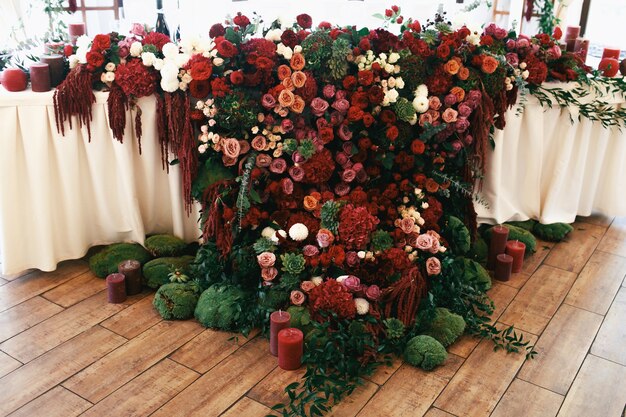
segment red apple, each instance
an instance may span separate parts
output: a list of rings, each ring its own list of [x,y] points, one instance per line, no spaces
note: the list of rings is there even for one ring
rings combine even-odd
[[[6,90],[11,91],[22,91],[26,89],[27,83],[27,76],[25,72],[20,69],[16,68],[8,68],[3,71],[2,84]]]
[[[617,59],[610,58],[603,58],[600,62],[598,69],[602,71],[604,76],[609,77],[614,77],[618,72],[620,65]]]

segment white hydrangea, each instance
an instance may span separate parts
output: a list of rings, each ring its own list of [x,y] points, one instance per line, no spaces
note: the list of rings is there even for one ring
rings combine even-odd
[[[153,63],[153,68],[154,66],[155,70],[159,71],[163,68],[164,64],[164,60],[159,58],[156,58]]]
[[[419,113],[425,113],[429,108],[429,102],[427,97],[423,96],[416,96],[412,103],[415,110]]]
[[[289,235],[292,240],[297,241],[302,241],[306,239],[308,237],[309,233],[307,226],[301,223],[297,223],[293,225],[292,225],[289,230]]]
[[[422,84],[418,86],[414,92],[414,94],[417,98],[417,96],[427,97],[428,95],[428,89],[426,85],[424,84]]]
[[[141,43],[141,42],[136,41],[132,43],[130,49],[130,55],[134,57],[138,57],[142,54],[143,50],[143,46]]]
[[[283,31],[283,30],[276,28],[277,29],[273,29],[269,30],[265,36],[265,39],[275,42],[280,42]]]
[[[366,299],[362,298],[355,298],[354,300],[357,314],[362,315],[368,314],[370,306],[369,303]]]
[[[175,44],[170,42],[170,43],[165,44],[162,49],[162,52],[165,58],[174,58],[175,56],[179,54],[179,47]]]
[[[202,54],[211,51],[215,45],[211,39],[202,36],[198,36],[196,33],[192,35],[180,40],[180,46],[184,53],[191,54],[195,54],[197,53]]]

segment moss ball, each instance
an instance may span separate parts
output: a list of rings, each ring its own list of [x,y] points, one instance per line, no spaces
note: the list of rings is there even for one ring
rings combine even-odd
[[[447,353],[445,347],[433,337],[425,335],[419,335],[414,337],[407,343],[404,354],[404,357],[407,363],[421,368],[428,371],[443,363],[447,357]]]
[[[536,239],[531,232],[522,228],[508,224],[505,225],[509,230],[508,240],[518,240],[522,242],[526,245],[526,254],[534,253],[536,249]],[[492,232],[493,228],[486,229],[485,236],[484,236],[487,241],[490,242]]]
[[[536,223],[533,228],[532,232],[538,237],[546,241],[558,242],[564,239],[573,229],[571,225],[564,223],[560,223],[546,224]]]
[[[451,345],[457,338],[463,334],[466,324],[464,320],[460,315],[456,314],[445,308],[435,308],[435,317],[428,327],[424,334],[433,337],[445,347]]]
[[[244,319],[245,312],[244,311],[252,301],[250,295],[236,286],[216,284],[210,287],[202,293],[198,301],[195,311],[195,317],[203,326],[223,330],[238,330]]]
[[[180,269],[184,274],[189,275],[190,273],[190,266],[194,259],[192,256],[185,256],[181,257],[170,257],[158,258],[146,263],[143,268],[143,274],[146,286],[154,289],[158,288],[162,285],[170,283],[169,274],[175,269]]]
[[[150,253],[140,245],[136,243],[117,243],[108,246],[94,255],[89,260],[89,266],[92,272],[99,278],[104,278],[109,274],[118,272],[118,264],[125,260],[132,259],[136,260],[143,264],[147,262],[151,259]]]
[[[170,283],[161,286],[156,293],[153,301],[153,305],[160,315],[167,320],[174,320],[172,319],[184,320],[193,317],[196,305],[198,301],[199,294],[197,285],[192,284]]]
[[[537,221],[530,219],[529,220],[523,221],[514,221],[506,222],[505,225],[510,225],[524,229],[528,231],[532,232],[533,229]]]
[[[155,257],[174,257],[182,255],[185,251],[188,245],[183,240],[175,236],[166,234],[162,234],[160,235],[154,235],[147,238],[144,243],[147,250]]]

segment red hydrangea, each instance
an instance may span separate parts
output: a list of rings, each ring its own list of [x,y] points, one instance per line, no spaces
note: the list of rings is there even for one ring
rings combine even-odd
[[[375,230],[376,226],[379,222],[379,219],[371,215],[366,207],[356,207],[351,204],[347,204],[341,211],[338,229],[339,237],[341,241],[345,246],[347,250],[364,250],[370,241],[371,233]]]
[[[155,93],[158,77],[153,69],[144,66],[140,59],[133,59],[125,63],[117,66],[116,73],[115,82],[119,85],[127,96],[142,97],[151,95]]]
[[[142,43],[144,45],[154,45],[160,52],[164,45],[171,42],[171,39],[166,35],[161,33],[155,32],[150,32],[143,38]]]
[[[323,322],[324,318],[321,312],[333,312],[341,319],[351,319],[355,317],[356,313],[356,309],[352,294],[348,290],[345,286],[333,279],[330,279],[312,289],[309,293],[309,307],[311,312],[311,316],[316,320]]]

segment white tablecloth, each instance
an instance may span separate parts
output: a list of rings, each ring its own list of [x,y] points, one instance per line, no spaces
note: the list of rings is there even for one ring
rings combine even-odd
[[[587,216],[594,212],[615,216],[626,216],[626,132],[621,132],[616,128],[607,129],[584,118],[570,122],[570,110],[557,107],[546,109],[540,105],[536,98],[530,96],[522,116],[516,116],[515,108],[508,110],[505,129],[495,134],[496,149],[490,153],[481,195],[487,200],[489,207],[475,203],[479,223],[499,223],[509,220],[537,219],[544,223],[564,222],[572,223],[577,215]],[[623,103],[623,98],[614,97],[602,98],[614,103]],[[564,85],[554,84],[548,87],[562,87]],[[574,115],[577,109],[572,109]]]
[[[196,240],[200,236],[196,212],[186,216],[181,196],[181,184],[178,166],[170,167],[169,176],[161,167],[160,147],[156,138],[155,99],[149,98],[141,99],[143,135],[141,156],[139,153],[130,114],[123,144],[113,139],[107,120],[106,93],[96,93],[97,101],[93,109],[92,138],[89,144],[86,127],[67,129],[65,137],[57,133],[52,102],[52,93],[35,93],[29,92],[9,93],[0,87],[0,259],[3,274],[13,274],[33,267],[46,271],[54,270],[59,261],[83,257],[91,246],[122,241],[143,242],[146,234],[170,232],[188,241]]]

